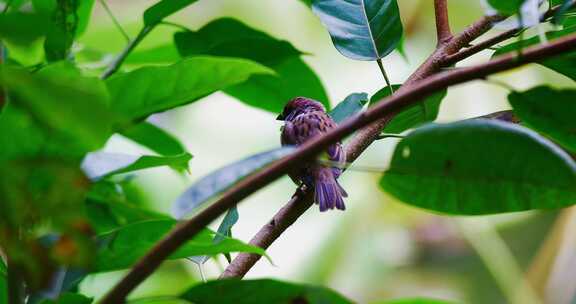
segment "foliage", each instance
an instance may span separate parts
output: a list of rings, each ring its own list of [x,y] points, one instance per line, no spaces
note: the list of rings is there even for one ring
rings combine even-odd
[[[28,303],[93,303],[81,285],[100,273],[131,269],[169,236],[186,240],[183,245],[164,255],[164,259],[196,262],[199,267],[222,254],[231,264],[233,252],[269,258],[264,249],[300,216],[285,208],[263,228],[273,235],[259,235],[249,244],[232,237],[235,225],[249,220],[232,204],[225,207],[211,204],[232,188],[252,193],[254,189],[242,189],[250,178],[296,155],[297,147],[278,148],[276,141],[256,155],[238,155],[237,160],[205,175],[180,193],[167,186],[165,195],[174,198],[171,217],[157,210],[163,202],[152,201],[148,188],[138,179],[144,170],[161,167],[173,169],[179,177],[194,173],[204,156],[195,154],[194,138],[165,127],[164,121],[179,121],[181,113],[175,110],[188,107],[210,95],[222,93],[267,115],[280,113],[288,100],[301,95],[321,102],[337,124],[368,122],[365,113],[390,101],[390,94],[412,90],[428,78],[440,78],[452,69],[440,62],[464,47],[460,46],[437,52],[426,61],[432,71],[418,71],[403,84],[390,85],[382,60],[397,50],[401,50],[404,39],[411,43],[411,31],[429,20],[412,20],[403,24],[403,18],[416,18],[400,10],[406,4],[395,0],[301,0],[301,10],[314,13],[329,35],[336,50],[350,60],[377,61],[387,85],[373,94],[351,92],[351,88],[340,88],[345,98],[333,108],[315,64],[308,64],[310,47],[286,40],[292,28],[279,35],[274,27],[262,30],[254,22],[228,17],[213,18],[199,6],[208,0],[159,0],[143,10],[136,36],[127,35],[111,9],[107,12],[129,42],[116,54],[107,54],[106,40],[90,46],[83,37],[96,23],[95,5],[106,5],[105,0],[0,0],[0,265],[0,304],[15,296]],[[437,213],[452,215],[482,215],[534,210],[556,210],[576,204],[576,92],[572,84],[576,77],[576,50],[529,60],[563,75],[571,87],[560,89],[546,83],[520,91],[511,90],[508,99],[516,124],[486,119],[472,119],[439,124],[435,122],[451,89],[440,85],[427,90],[425,95],[404,97],[404,107],[396,106],[394,116],[375,132],[403,138],[397,142],[388,168],[380,177],[380,189],[401,202]],[[173,297],[196,303],[353,303],[337,292],[324,287],[268,279],[252,280],[222,280],[199,282]],[[548,32],[517,29],[518,37],[495,48],[492,58],[510,58],[521,62],[527,49],[573,38],[576,32],[574,3],[569,0],[552,0],[550,13],[536,16],[536,21],[554,24]],[[499,14],[524,16],[523,6],[537,2],[486,0]],[[186,9],[206,17],[205,24],[193,30],[169,20]],[[176,27],[158,47],[142,50],[141,43],[162,26]],[[147,150],[146,154],[110,152],[111,143],[120,138]],[[190,216],[202,222],[198,234],[171,234]],[[422,297],[381,301],[381,303],[449,303]],[[360,251],[374,242],[361,240],[351,245],[354,260],[362,259]],[[221,138],[234,153],[235,144],[247,144],[250,133],[244,138]],[[206,224],[224,214],[215,233]],[[342,225],[335,237],[341,236],[359,225]],[[9,283],[24,288],[24,296],[8,288]],[[492,26],[465,32],[463,40]],[[322,262],[339,260],[345,253],[322,258]],[[234,114],[230,129],[246,118]],[[362,92],[368,89],[362,75],[357,75]],[[336,243],[340,253],[348,243],[339,239]],[[371,141],[365,139],[355,142],[364,149]],[[211,218],[196,216],[209,209]],[[310,165],[312,156],[297,159]],[[362,190],[351,188],[351,199]],[[291,174],[299,168],[293,163],[289,169]],[[386,136],[371,133],[371,140]],[[296,196],[310,190],[302,186]],[[200,113],[209,118],[220,113]]]

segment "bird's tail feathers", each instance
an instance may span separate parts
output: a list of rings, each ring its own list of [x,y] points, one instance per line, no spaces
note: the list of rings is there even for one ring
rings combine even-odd
[[[345,210],[343,198],[348,196],[346,192],[339,184],[335,178],[330,168],[319,168],[315,177],[315,201],[319,206],[321,212],[336,208],[340,210]]]

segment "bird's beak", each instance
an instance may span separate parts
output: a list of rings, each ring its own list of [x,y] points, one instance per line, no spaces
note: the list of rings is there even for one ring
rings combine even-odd
[[[282,114],[282,113],[278,115],[276,119],[277,120],[281,121],[285,119],[284,118]]]

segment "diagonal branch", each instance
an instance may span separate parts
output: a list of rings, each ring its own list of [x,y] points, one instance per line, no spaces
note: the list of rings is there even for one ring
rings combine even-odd
[[[436,23],[437,37],[437,41],[438,45],[448,43],[452,39],[452,35],[449,22],[448,7],[447,0],[434,0],[435,17]]]
[[[367,110],[349,119],[336,128],[323,135],[317,137],[301,146],[293,153],[273,163],[267,167],[249,176],[224,193],[220,199],[193,218],[179,225],[153,247],[103,299],[101,303],[122,303],[128,294],[157,269],[161,263],[187,241],[194,237],[206,226],[229,209],[248,196],[284,175],[296,165],[311,160],[333,143],[398,111],[416,103],[424,97],[452,85],[464,83],[476,79],[482,79],[489,75],[548,58],[576,49],[576,34],[557,40],[546,45],[528,48],[519,59],[514,54],[501,57],[480,65],[443,72],[417,82],[408,89],[398,90],[396,94],[387,98]]]

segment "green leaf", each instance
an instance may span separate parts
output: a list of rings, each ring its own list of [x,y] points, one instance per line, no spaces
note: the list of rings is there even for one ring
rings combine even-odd
[[[179,223],[174,220],[152,220],[154,221],[141,222],[128,225],[116,231],[105,234],[99,237],[105,244],[97,254],[96,269],[97,272],[109,271],[123,269],[130,267],[145,254],[163,237]],[[174,253],[168,259],[178,259],[201,255],[213,255],[222,253],[237,252],[246,252],[264,255],[265,253],[263,249],[258,247],[246,244],[238,240],[226,237],[221,242],[214,244],[212,240],[215,233],[205,229],[194,238],[182,246]]]
[[[6,270],[7,270],[5,265],[3,259],[0,259],[0,303],[8,303],[8,290],[6,278]]]
[[[46,34],[46,30],[50,20],[45,15],[28,13],[15,12],[13,13],[0,14],[0,38],[6,40],[15,44],[28,46],[35,41]]]
[[[120,134],[143,146],[144,146],[161,155],[176,155],[184,153],[187,153],[187,151],[177,138],[153,124],[147,122],[143,122],[138,124],[131,126],[124,130],[120,131]]]
[[[145,26],[154,26],[161,22],[165,18],[180,10],[193,3],[198,0],[160,0],[159,2],[152,6],[147,9],[144,13],[144,22]]]
[[[384,57],[396,49],[401,40],[403,31],[398,6],[396,0],[314,0],[313,5],[313,10],[328,30],[335,46],[344,56],[358,60],[376,60]]]
[[[71,293],[63,293],[63,294],[59,296],[57,300],[51,300],[47,299],[41,302],[41,304],[88,304],[92,303],[92,299],[85,296],[81,294]]]
[[[576,154],[576,90],[556,90],[548,87],[540,86],[524,92],[513,92],[507,97],[515,113],[521,121],[530,127],[546,135],[558,143]]]
[[[230,95],[249,105],[275,113],[281,112],[286,102],[296,96],[305,96],[320,101],[329,109],[328,99],[321,82],[309,66],[300,58],[301,52],[285,41],[279,40],[265,33],[252,28],[237,20],[229,18],[222,18],[211,22],[195,32],[179,32],[174,35],[174,41],[180,54],[185,57],[203,55],[243,58],[255,61],[275,71],[276,75],[254,75],[248,81],[225,90]]]
[[[24,109],[51,131],[55,130],[68,137],[72,144],[87,151],[101,148],[112,133],[111,128],[113,116],[108,109],[108,95],[103,82],[97,78],[84,77],[73,67],[67,63],[59,63],[50,66],[35,74],[31,74],[23,70],[6,67],[0,67],[0,81],[9,92],[12,102],[17,106]]]
[[[169,66],[151,66],[138,69],[129,73],[117,74],[106,81],[111,97],[111,106],[113,110],[133,120],[142,119],[152,114],[164,111],[193,102],[214,92],[245,81],[251,76],[257,74],[269,74],[273,72],[267,68],[248,60],[233,58],[199,57],[193,57]]]
[[[329,114],[336,123],[340,123],[350,117],[361,111],[366,103],[368,102],[368,95],[365,93],[353,93],[348,96],[333,109]]]
[[[447,124],[432,124],[418,129],[411,133],[399,143],[395,150],[390,167],[381,180],[381,185],[385,191],[408,204],[443,213],[471,215],[499,213],[539,209],[556,209],[576,204],[576,163],[564,152],[534,132],[516,125],[490,120],[477,119]]]
[[[183,171],[188,169],[188,164],[193,155],[187,153],[171,156],[148,156],[120,154],[103,152],[95,152],[87,155],[82,164],[82,169],[89,178],[93,180],[98,180],[113,175],[135,171],[150,168],[162,166],[169,166],[178,171]]]
[[[576,81],[576,52],[572,51],[538,62],[540,64],[548,68],[566,76]],[[521,49],[541,43],[540,39],[537,35],[528,39],[523,40],[519,42],[514,42],[500,48],[492,55],[495,57]],[[548,40],[553,40],[576,32],[576,26],[572,26],[556,31],[547,32],[546,36]]]
[[[412,298],[410,299],[401,299],[385,301],[372,303],[373,304],[455,304],[456,302],[442,300],[425,298]]]
[[[172,207],[172,212],[173,217],[180,219],[189,214],[211,198],[221,193],[242,179],[272,162],[285,156],[294,151],[294,147],[287,146],[269,151],[256,154],[231,164],[219,169],[200,179],[177,198]]]
[[[491,7],[495,9],[499,12],[503,14],[511,15],[516,13],[519,12],[520,8],[525,1],[526,0],[487,0]]]
[[[217,244],[218,243],[225,239],[225,237],[232,237],[232,227],[236,224],[239,219],[239,215],[236,205],[235,207],[230,208],[226,214],[218,228],[216,233],[213,239],[213,243]],[[188,259],[198,264],[204,264],[208,260],[209,256],[195,256]],[[230,254],[225,254],[226,257],[229,263],[231,262]]]
[[[328,303],[333,304],[353,303],[339,294],[326,288],[302,284],[297,284],[268,279],[252,280],[227,279],[212,281],[194,286],[179,297],[197,304],[211,303],[228,304],[245,304],[268,303],[297,303],[320,304]]]
[[[47,34],[44,47],[46,58],[48,62],[52,62],[67,59],[72,45],[77,33],[80,19],[78,13],[81,0],[42,0],[51,4],[46,7],[41,8],[37,3],[41,1],[35,0],[37,1],[33,1],[37,10],[44,11],[51,14],[51,23],[47,30]],[[45,9],[50,7],[49,12]]]
[[[389,133],[400,133],[412,128],[417,127],[427,122],[434,121],[438,115],[441,102],[448,92],[445,89],[427,97],[421,102],[403,110],[394,117],[390,123],[389,122],[382,132]],[[371,97],[369,106],[371,106],[378,102],[384,98],[390,96],[390,91],[389,87],[384,87]],[[392,85],[393,89],[396,90],[401,87],[399,85]]]

